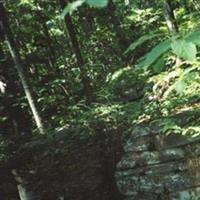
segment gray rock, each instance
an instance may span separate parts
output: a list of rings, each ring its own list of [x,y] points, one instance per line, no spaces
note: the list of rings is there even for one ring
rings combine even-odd
[[[121,193],[128,197],[125,200],[182,200],[190,194],[200,194],[200,173],[198,173],[200,168],[200,152],[199,139],[198,137],[194,138],[173,133],[166,135],[160,135],[158,125],[155,129],[152,127],[145,127],[142,125],[133,131],[132,135],[125,146],[125,154],[122,159],[117,165],[116,179],[118,188]],[[190,171],[196,171],[192,174]],[[192,162],[187,162],[192,160]]]
[[[188,145],[192,143],[197,140],[198,140],[198,138],[194,138],[186,136],[184,136],[180,134],[170,134],[166,136],[164,136],[160,134],[155,136],[155,143],[156,149],[160,150],[161,149],[168,149],[176,147],[180,147],[186,145]]]
[[[148,150],[150,146],[150,142],[148,141],[152,138],[149,136],[144,136],[140,137],[136,139],[131,138],[131,139],[128,140],[124,148],[125,152],[137,152],[146,151]]]
[[[169,161],[179,160],[183,158],[184,158],[184,150],[180,148],[175,148],[173,149],[169,149],[161,151],[155,151],[151,152],[147,151],[143,152],[128,152],[117,165],[117,168],[118,170],[123,169],[121,170],[128,169],[142,166],[151,165],[152,165]]]

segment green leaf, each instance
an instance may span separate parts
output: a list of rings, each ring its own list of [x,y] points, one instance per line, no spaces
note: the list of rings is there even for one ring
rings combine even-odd
[[[155,34],[151,34],[145,35],[141,37],[135,42],[132,43],[124,53],[125,54],[126,54],[130,51],[133,51],[134,50],[139,46],[145,42],[158,36],[159,35],[161,34],[156,33],[158,34],[153,33]]]
[[[196,45],[194,43],[186,41],[187,40],[180,39],[178,40],[176,40],[172,42],[171,47],[174,53],[178,56],[186,60],[190,61],[194,61],[196,60],[196,56],[197,52]]]
[[[21,0],[19,4],[20,5],[26,4],[31,5],[33,5],[33,0]]]
[[[187,42],[191,42],[197,45],[200,45],[200,31],[197,31],[193,32],[189,34],[185,37],[185,39]]]
[[[179,80],[175,83],[174,88],[176,91],[176,92],[180,94],[181,92],[182,94],[187,85],[186,84],[183,80]]]
[[[84,0],[77,0],[73,2],[68,4],[64,9],[61,15],[62,19],[63,18],[66,16],[64,15],[71,14],[76,10],[79,8],[77,7],[79,7],[86,1]]]
[[[162,42],[161,42],[156,46],[148,53],[143,57],[143,60],[136,66],[144,68],[145,70],[149,67],[163,54],[168,50],[170,49],[171,40],[170,42],[170,40],[166,40]]]
[[[163,55],[161,58],[160,57],[154,65],[153,63],[153,70],[157,73],[158,73],[162,72],[165,66],[165,61]]]
[[[86,2],[89,6],[98,8],[102,8],[107,6],[108,4],[108,0],[86,0]]]
[[[192,83],[194,81],[199,79],[199,77],[198,72],[190,72],[186,74],[185,80]]]

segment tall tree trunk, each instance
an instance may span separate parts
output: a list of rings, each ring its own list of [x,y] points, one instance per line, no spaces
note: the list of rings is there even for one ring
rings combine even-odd
[[[16,100],[13,96],[13,94],[15,98],[19,92],[20,92],[18,86],[17,81],[14,81],[16,78],[10,74],[15,70],[10,68],[8,70],[7,66],[9,66],[13,64],[12,60],[8,59],[7,60],[2,47],[2,45],[0,42],[0,67],[1,65],[0,72],[0,93],[3,93],[2,99],[1,97],[0,100],[5,110],[4,112],[3,112],[7,119],[5,123],[5,130],[2,132],[6,132],[9,133],[9,129],[6,128],[6,124],[13,125],[11,131],[12,129],[11,133],[15,135],[30,135],[31,131],[31,125],[30,120],[27,116],[25,112],[23,112],[22,108],[17,104]],[[1,88],[1,83],[4,83],[3,88]],[[0,41],[1,43],[1,38]]]
[[[71,41],[72,47],[77,60],[77,63],[81,73],[81,80],[83,85],[83,89],[85,94],[86,99],[86,103],[87,105],[91,103],[93,99],[92,88],[90,84],[90,80],[83,67],[84,63],[85,64],[82,56],[78,40],[76,34],[76,33],[72,20],[71,16],[68,14],[66,14],[65,17],[65,24],[68,31],[69,36]],[[66,5],[66,1],[64,0],[59,0],[60,5],[62,9],[64,9]]]
[[[167,24],[169,31],[172,36],[176,36],[177,35],[179,31],[176,19],[174,13],[174,9],[172,5],[172,1],[170,0],[165,0],[164,7],[164,13]],[[178,56],[176,59],[176,65],[179,65],[181,62],[181,60]]]
[[[164,7],[164,13],[168,28],[171,34],[172,33],[174,35],[176,35],[178,32],[178,27],[175,17],[173,9],[171,2],[171,0],[165,0]]]
[[[35,192],[31,190],[31,188],[26,182],[20,175],[17,171],[18,170],[13,169],[15,170],[12,170],[12,173],[16,181],[17,185],[18,192],[19,194],[20,200],[38,200],[38,197]]]
[[[4,37],[6,41],[11,55],[14,62],[23,87],[24,91],[30,107],[33,114],[34,119],[36,123],[38,129],[41,134],[43,134],[45,133],[43,124],[40,116],[38,111],[34,100],[24,71],[23,68],[19,53],[18,48],[17,50],[15,42],[13,39],[12,33],[9,27],[8,19],[7,18],[7,14],[5,9],[3,3],[0,3],[0,27],[4,35]]]

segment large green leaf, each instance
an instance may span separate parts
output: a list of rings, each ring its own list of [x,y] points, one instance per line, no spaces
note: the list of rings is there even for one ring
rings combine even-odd
[[[178,39],[180,40],[176,40],[172,42],[171,47],[174,53],[178,56],[186,60],[190,61],[194,61],[196,60],[196,56],[197,52],[196,45],[194,43],[190,42],[187,41],[183,39]]]
[[[185,37],[185,39],[187,42],[191,42],[197,45],[200,45],[200,31],[197,31],[193,32],[189,34]]]
[[[158,73],[162,72],[165,67],[165,61],[163,56],[162,56],[155,62],[156,63],[152,65],[153,69],[156,73]]]
[[[156,46],[148,53],[144,56],[143,60],[136,66],[141,67],[143,67],[141,68],[147,69],[163,54],[168,50],[170,49],[171,40],[170,42],[170,40],[166,40],[162,42],[161,42]]]
[[[133,51],[134,50],[139,46],[145,42],[151,39],[154,39],[152,38],[159,36],[157,35],[161,35],[157,33],[153,33],[151,34],[145,35],[141,37],[135,42],[132,43],[124,53],[125,54],[126,54],[130,51]]]
[[[86,0],[86,3],[90,6],[98,8],[106,7],[108,3],[108,0]]]

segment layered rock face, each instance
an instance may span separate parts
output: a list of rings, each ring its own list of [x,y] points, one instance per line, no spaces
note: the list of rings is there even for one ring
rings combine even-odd
[[[126,200],[190,200],[191,196],[200,194],[200,144],[199,137],[184,136],[181,134],[171,132],[170,134],[161,134],[158,127],[156,125],[149,127],[145,124],[135,127],[134,131],[124,148],[125,152],[124,156],[117,166],[116,178],[119,191],[126,196]]]

